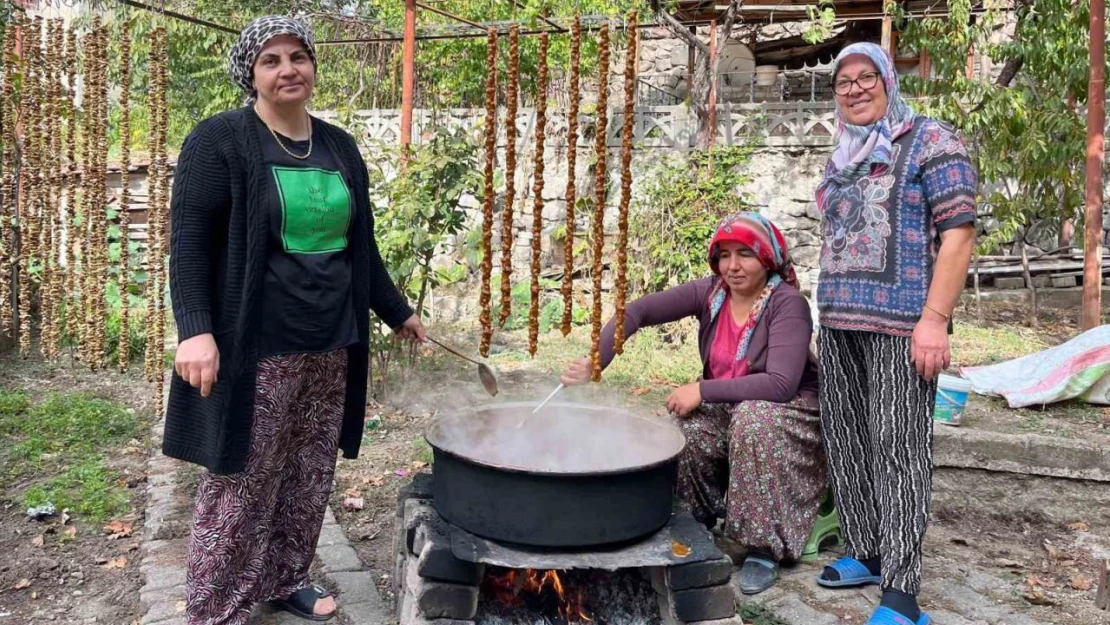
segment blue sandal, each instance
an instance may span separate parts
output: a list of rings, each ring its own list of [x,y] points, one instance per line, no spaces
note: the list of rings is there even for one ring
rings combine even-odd
[[[867,566],[855,558],[843,557],[828,566],[840,574],[840,580],[830,580],[824,577],[823,571],[818,577],[817,583],[823,587],[832,588],[851,588],[879,584],[882,576],[873,576]]]
[[[929,625],[930,621],[929,617],[925,612],[921,612],[920,616],[916,623],[910,620],[905,616],[889,608],[880,606],[875,611],[865,625]]]

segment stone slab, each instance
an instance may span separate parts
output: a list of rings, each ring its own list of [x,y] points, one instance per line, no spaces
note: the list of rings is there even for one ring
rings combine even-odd
[[[1110,449],[1091,442],[1028,434],[1006,434],[966,428],[938,428],[934,432],[934,465],[940,467],[970,468],[1041,476],[1110,482]]]
[[[346,544],[339,544],[320,548],[316,552],[321,562],[321,570],[326,574],[345,572],[354,572],[362,569],[362,564],[353,548]]]

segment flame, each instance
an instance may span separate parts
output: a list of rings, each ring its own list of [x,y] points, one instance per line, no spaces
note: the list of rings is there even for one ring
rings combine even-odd
[[[574,622],[593,622],[584,606],[585,594],[582,587],[572,587],[568,589],[559,573],[553,570],[539,571],[532,569],[508,569],[504,574],[487,574],[483,588],[504,605],[515,607],[524,606],[527,598],[532,598],[534,603],[545,603],[544,598],[553,596],[557,604],[558,615],[569,623]]]

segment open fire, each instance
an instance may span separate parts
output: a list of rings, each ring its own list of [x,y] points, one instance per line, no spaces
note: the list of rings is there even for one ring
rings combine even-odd
[[[575,583],[565,571],[561,577],[558,571],[551,570],[541,571],[533,569],[505,569],[492,567],[487,572],[482,583],[482,593],[509,607],[523,607],[535,612],[552,614],[556,613],[568,623],[593,622],[585,606],[585,586]]]

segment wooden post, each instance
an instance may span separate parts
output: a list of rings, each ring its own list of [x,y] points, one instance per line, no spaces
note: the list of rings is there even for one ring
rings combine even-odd
[[[895,53],[893,49],[892,24],[892,16],[884,12],[881,28],[881,47],[886,50],[891,54],[891,58],[895,58]]]
[[[922,79],[929,79],[931,74],[931,58],[927,50],[921,49],[919,56],[919,74]]]
[[[403,32],[402,97],[400,138],[402,149],[402,162],[407,164],[407,157],[412,138],[412,124],[415,84],[416,0],[405,0],[405,11]]]
[[[715,18],[710,22],[709,45],[709,76],[710,84],[708,98],[708,110],[709,124],[708,147],[714,146],[717,130],[717,89],[718,77],[716,73],[717,49],[717,22]]]
[[[688,45],[688,53],[686,73],[687,91],[688,95],[692,97],[696,60],[696,48],[692,45]],[[692,35],[695,37],[697,36],[697,30],[696,26],[691,25],[689,29]]]
[[[1103,610],[1110,610],[1110,560],[1100,560],[1097,565],[1098,567],[1098,588],[1095,603],[1096,608]]]
[[[1085,238],[1082,323],[1082,330],[1091,329],[1101,324],[1102,249],[1103,229],[1103,184],[1105,101],[1105,0],[1091,0],[1090,31],[1090,74],[1088,98],[1088,136],[1086,170],[1086,185]]]
[[[975,50],[973,45],[969,47],[967,59],[966,68],[966,78],[970,80],[974,78],[975,68]]]

